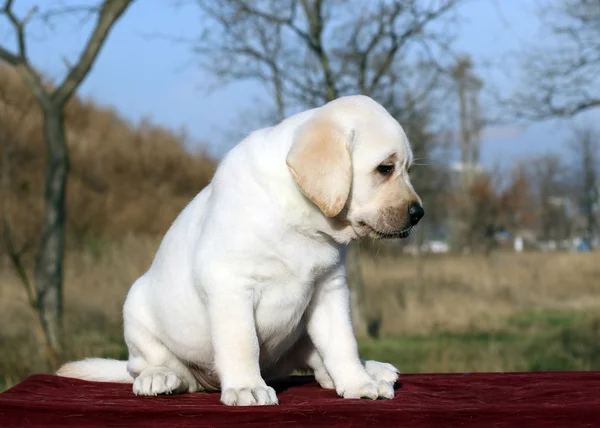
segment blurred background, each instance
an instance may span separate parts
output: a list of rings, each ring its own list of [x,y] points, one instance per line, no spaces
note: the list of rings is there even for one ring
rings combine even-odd
[[[93,356],[127,359],[122,336],[121,307],[131,283],[148,268],[161,239],[181,209],[209,182],[220,157],[251,131],[341,96],[361,93],[373,97],[402,123],[417,157],[411,177],[427,211],[415,235],[400,241],[366,241],[350,247],[347,270],[353,298],[353,318],[363,356],[393,362],[404,372],[583,370],[600,369],[599,199],[600,183],[600,2],[596,0],[111,0],[0,0],[0,391],[32,374],[52,371],[61,361]]]

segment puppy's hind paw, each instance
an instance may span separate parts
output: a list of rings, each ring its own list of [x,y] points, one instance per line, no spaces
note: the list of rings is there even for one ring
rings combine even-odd
[[[335,386],[333,381],[329,375],[325,370],[315,370],[314,374],[315,378],[315,379],[322,388],[327,389],[335,389]]]
[[[175,394],[184,392],[187,388],[186,384],[172,371],[164,367],[155,367],[144,369],[135,380],[133,386],[133,392],[137,395],[146,395]]]

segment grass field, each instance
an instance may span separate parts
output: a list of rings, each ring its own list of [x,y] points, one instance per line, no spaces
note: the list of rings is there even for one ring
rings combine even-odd
[[[502,327],[458,332],[443,331],[427,335],[407,335],[375,341],[361,341],[361,355],[366,358],[392,362],[404,372],[453,372],[520,371],[595,370],[600,369],[600,317],[574,311],[544,310],[535,312],[520,312],[506,319]]]
[[[595,253],[582,254],[500,253],[489,256],[390,257],[363,250],[363,269],[367,284],[367,312],[381,321],[381,339],[360,341],[362,357],[391,361],[404,372],[457,372],[555,370],[587,370],[600,368],[600,257]],[[130,285],[148,266],[158,245],[158,240],[131,237],[119,244],[95,241],[82,250],[68,255],[66,267],[65,293],[66,359],[76,359],[88,356],[127,358],[122,338],[121,306]],[[0,390],[10,386],[31,374],[48,371],[35,334],[36,319],[27,305],[24,292],[5,262],[0,267]]]

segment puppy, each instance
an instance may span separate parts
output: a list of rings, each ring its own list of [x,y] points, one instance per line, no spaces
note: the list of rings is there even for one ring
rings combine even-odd
[[[276,126],[255,131],[225,156],[211,181],[180,214],[163,239],[151,267],[132,285],[124,305],[124,334],[129,353],[129,361],[91,359],[65,364],[56,374],[85,380],[133,383],[134,394],[149,395],[221,390],[221,402],[226,405],[278,405],[277,393],[265,382],[299,370],[312,370],[318,383],[345,398],[393,398],[398,372],[391,364],[360,360],[350,318],[350,296],[345,273],[345,245],[361,238],[406,238],[425,212],[412,186],[408,174],[413,158],[407,137],[399,123],[381,106],[366,96],[348,96],[288,118]]]

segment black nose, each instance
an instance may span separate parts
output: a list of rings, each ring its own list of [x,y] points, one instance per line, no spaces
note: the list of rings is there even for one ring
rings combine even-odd
[[[414,203],[410,205],[408,210],[410,222],[412,226],[415,226],[425,214],[425,212],[423,208],[420,204],[416,203]]]

